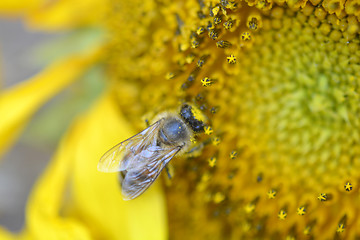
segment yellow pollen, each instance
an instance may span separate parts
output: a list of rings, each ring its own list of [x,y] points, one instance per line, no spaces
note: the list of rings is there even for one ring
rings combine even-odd
[[[281,220],[285,220],[287,216],[287,214],[285,210],[280,210],[280,211],[278,215],[279,219]]]
[[[227,48],[231,47],[231,43],[227,41],[221,40],[217,42],[216,45],[218,48]]]
[[[173,79],[175,77],[175,73],[171,72],[168,72],[165,77],[167,80]]]
[[[238,154],[237,151],[232,151],[230,154],[230,159],[235,159],[236,158]]]
[[[341,233],[343,233],[345,230],[345,225],[342,223],[338,225],[336,232]]]
[[[236,57],[233,55],[231,55],[227,57],[227,62],[230,64],[235,64],[236,62]]]
[[[212,85],[214,81],[211,79],[207,77],[206,77],[202,79],[201,82],[204,87],[207,87]]]
[[[304,230],[303,229],[303,234],[306,235],[310,235],[311,231],[311,227],[310,226],[306,226]]]
[[[191,54],[187,55],[185,61],[187,61],[185,62],[189,64],[193,62],[195,58],[195,55],[194,54]]]
[[[233,27],[234,21],[230,18],[229,20],[223,23],[224,28],[227,30],[229,30]]]
[[[352,184],[349,182],[347,182],[344,187],[346,191],[351,191],[352,189]]]
[[[272,189],[267,193],[268,199],[274,199],[276,196],[277,192],[274,190]]]
[[[204,129],[205,134],[207,135],[211,135],[213,133],[213,129],[209,126],[205,126]]]
[[[301,216],[304,215],[305,215],[306,211],[305,207],[303,206],[299,207],[297,210],[297,214]]]
[[[216,157],[212,157],[208,159],[208,162],[210,167],[214,167],[216,165],[216,161],[217,161]]]
[[[221,141],[219,137],[213,137],[211,140],[213,145],[216,146],[218,146],[219,145]]]
[[[214,201],[215,203],[219,203],[223,201],[225,199],[225,195],[223,193],[219,192],[217,192],[214,197]]]
[[[249,214],[253,212],[254,212],[255,208],[255,204],[251,203],[250,203],[246,205],[244,211],[245,209],[245,212]]]
[[[221,21],[221,17],[215,17],[213,21],[214,25],[216,25],[220,24],[222,20]]]
[[[221,7],[217,6],[211,9],[213,16],[215,16],[219,13],[220,9],[220,8]]]
[[[213,40],[216,40],[218,37],[218,33],[219,35],[218,30],[214,29],[212,30],[210,30],[208,34],[209,38]]]
[[[241,37],[243,41],[247,41],[251,39],[251,36],[249,32],[246,32],[242,33]]]
[[[200,43],[199,42],[198,40],[193,40],[191,43],[191,48],[198,48]]]
[[[198,27],[197,32],[196,30],[197,35],[202,35],[200,34],[204,33],[205,29],[203,26],[199,26],[201,27]]]
[[[318,196],[318,200],[323,201],[327,201],[328,197],[329,196],[325,193],[322,193]]]
[[[190,140],[193,144],[196,144],[197,142],[197,140],[193,137],[191,137]]]

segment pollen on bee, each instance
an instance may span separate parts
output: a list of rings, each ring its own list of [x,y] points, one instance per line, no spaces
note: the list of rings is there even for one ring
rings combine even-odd
[[[193,137],[190,138],[191,143],[196,144],[197,142],[197,140]]]

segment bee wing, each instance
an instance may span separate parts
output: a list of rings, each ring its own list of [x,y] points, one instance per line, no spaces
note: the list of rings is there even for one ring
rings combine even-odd
[[[121,185],[122,189],[122,193],[124,200],[130,200],[135,198],[142,194],[146,190],[150,187],[150,186],[156,179],[159,175],[163,169],[174,156],[181,150],[182,146],[173,147],[164,149],[158,149],[156,154],[151,155],[147,158],[143,159],[146,163],[141,165],[137,168],[136,167],[127,169],[120,174]]]
[[[161,119],[156,122],[141,132],[116,145],[106,152],[101,158],[99,162],[97,167],[98,171],[105,172],[116,172],[124,170],[129,159],[124,156],[131,150],[132,155],[136,155],[136,153],[140,152],[144,149],[149,145],[156,139],[156,134],[158,133],[158,129],[163,119]],[[123,160],[126,159],[126,161]]]

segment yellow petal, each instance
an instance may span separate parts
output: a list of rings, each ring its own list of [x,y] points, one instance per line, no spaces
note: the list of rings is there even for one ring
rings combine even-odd
[[[39,7],[43,1],[44,0],[21,0],[17,1],[11,0],[1,0],[0,3],[0,13],[1,15],[14,16],[23,14],[32,10]]]
[[[0,239],[3,240],[11,240],[15,239],[15,236],[14,236],[9,233],[4,229],[0,226]]]
[[[114,96],[110,95],[100,101],[93,111],[88,114],[84,124],[82,124],[82,130],[84,134],[78,142],[79,146],[73,170],[74,171],[72,187],[75,201],[75,208],[77,212],[89,226],[98,226],[92,229],[97,239],[167,239],[166,205],[159,182],[157,182],[152,186],[139,198],[131,201],[123,201],[120,192],[118,180],[118,174],[101,173],[97,171],[97,164],[101,156],[111,147],[123,140],[131,137],[135,133],[128,130],[131,128],[120,114]]]
[[[0,92],[0,157],[9,146],[10,146],[21,131],[33,113],[49,99],[79,77],[98,57],[98,50],[87,54],[77,56],[73,56],[60,62],[54,64],[41,73],[30,79],[24,82],[23,82],[11,89]]]
[[[88,1],[82,0],[77,1],[65,0],[51,1],[43,0],[0,0],[0,15],[11,17],[22,16],[26,17],[26,24],[35,29],[49,30],[70,29],[81,26],[87,25],[97,25],[103,20],[108,10],[109,1],[87,0]]]
[[[26,211],[26,228],[24,234],[24,239],[90,239],[88,230],[76,219],[66,218],[61,217],[60,213],[64,198],[66,185],[71,173],[71,165],[74,160],[74,153],[77,147],[77,141],[81,135],[81,127],[78,123],[73,127],[62,141],[56,155],[51,163],[47,168],[43,175],[36,184],[35,188],[30,197]]]
[[[57,30],[70,29],[81,26],[87,25],[87,26],[91,25],[92,26],[100,24],[106,15],[108,8],[107,8],[109,4],[107,0],[80,0],[76,1],[68,0],[61,0],[47,4],[42,7],[37,9],[27,16],[27,24],[32,28],[40,29],[45,30]]]
[[[101,173],[97,171],[97,164],[100,157],[109,147],[133,134],[126,122],[119,112],[113,95],[107,93],[88,114],[78,120],[64,139],[53,161],[36,185],[27,207],[27,227],[23,234],[24,239],[130,239],[167,239],[166,206],[159,182],[154,184],[144,195],[133,201],[123,201],[121,197],[116,174]],[[67,185],[71,189],[66,189]]]

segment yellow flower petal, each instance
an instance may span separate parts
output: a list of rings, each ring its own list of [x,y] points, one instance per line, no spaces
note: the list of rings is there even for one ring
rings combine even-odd
[[[43,175],[37,183],[28,203],[26,214],[26,220],[27,228],[24,233],[24,239],[90,239],[89,231],[82,223],[75,219],[60,217],[60,213],[66,185],[71,173],[71,164],[74,160],[74,153],[77,147],[77,141],[82,134],[80,123],[77,123],[70,131],[64,139],[63,139],[55,157]]]
[[[74,56],[60,62],[54,64],[44,71],[43,72],[11,89],[1,92],[0,93],[0,157],[4,152],[12,143],[21,131],[24,126],[33,113],[48,100],[72,82],[87,69],[89,65],[93,63],[98,57],[98,50],[84,55]]]
[[[37,184],[28,204],[27,211],[27,228],[24,232],[23,239],[154,239],[167,239],[166,205],[159,184],[155,184],[141,197],[133,201],[123,201],[120,192],[117,175],[97,172],[97,163],[102,154],[111,146],[133,134],[119,112],[113,95],[107,93],[96,105],[91,112],[77,121],[68,134],[63,140],[55,158]],[[68,193],[66,187],[68,182],[70,187]]]
[[[54,30],[71,29],[79,26],[90,25],[94,26],[102,23],[101,19],[103,19],[107,12],[109,3],[105,0],[106,1],[90,0],[83,1],[60,0],[62,1],[57,1],[50,4],[47,4],[42,7],[37,9],[27,16],[27,23],[30,27],[35,28],[39,28],[43,30]]]
[[[15,239],[15,237],[7,232],[7,231],[0,226],[0,239],[3,240],[11,240]]]
[[[11,0],[1,0],[0,3],[0,14],[2,15],[13,16],[25,13],[40,6],[40,4],[44,1],[42,0],[26,0],[20,1],[22,0],[17,1]]]
[[[78,140],[79,148],[76,153],[76,159],[73,169],[74,173],[72,186],[74,198],[76,214],[79,214],[89,226],[98,226],[91,230],[97,235],[96,239],[104,238],[107,239],[165,239],[167,235],[167,226],[165,209],[166,205],[164,198],[161,192],[159,184],[155,184],[138,199],[131,201],[123,201],[120,192],[117,174],[110,174],[102,173],[97,171],[97,163],[101,156],[105,152],[112,146],[133,135],[135,133],[129,131],[130,125],[120,116],[114,96],[110,95],[100,101],[93,111],[89,113],[82,125],[83,137]]]

